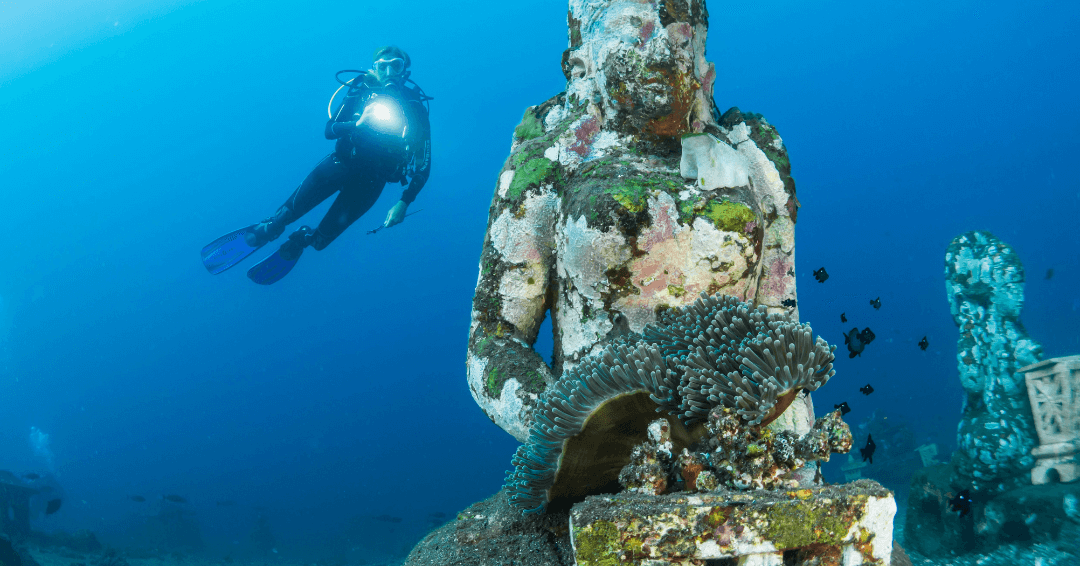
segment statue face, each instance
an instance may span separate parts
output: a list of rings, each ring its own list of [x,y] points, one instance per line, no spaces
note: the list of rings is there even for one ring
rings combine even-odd
[[[958,306],[959,312],[973,315],[981,308],[985,311],[993,310],[1000,316],[1008,318],[1018,317],[1023,307],[1025,278],[1022,265],[1015,251],[989,233],[975,232],[965,235],[961,242],[950,247],[950,254],[947,259],[948,288]]]
[[[626,0],[615,0],[597,5],[572,0],[569,19],[571,44],[565,56],[564,69],[568,79],[567,93],[580,102],[592,102],[602,109],[606,127],[632,134],[675,136],[692,131],[701,131],[699,123],[710,117],[713,68],[704,58],[705,27],[703,6],[699,0],[689,0],[681,13],[674,13],[665,5],[679,2],[653,3]]]

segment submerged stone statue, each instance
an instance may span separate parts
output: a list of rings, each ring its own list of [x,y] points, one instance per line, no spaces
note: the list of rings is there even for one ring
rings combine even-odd
[[[673,0],[657,3],[571,0],[568,13],[569,47],[562,56],[567,91],[525,111],[493,195],[473,305],[467,366],[471,395],[491,419],[520,441],[526,441],[540,395],[565,371],[612,343],[639,334],[665,310],[690,305],[702,292],[727,294],[798,320],[794,265],[794,227],[798,206],[786,150],[775,128],[759,116],[732,109],[721,115],[712,99],[716,68],[704,57],[708,15],[703,0]],[[533,348],[541,324],[550,312],[555,348],[550,367]],[[809,396],[799,398],[785,417],[803,435],[814,421]]]
[[[958,450],[954,458],[954,480],[964,484],[970,483],[975,491],[999,492],[1030,483],[1029,471],[1035,463],[1030,451],[1038,444],[1024,376],[1018,369],[1041,360],[1041,346],[1028,336],[1019,319],[1024,300],[1024,270],[1014,250],[989,232],[973,231],[956,238],[948,247],[945,259],[946,289],[953,318],[960,329],[957,356],[959,375],[966,394],[962,418],[958,427]]]

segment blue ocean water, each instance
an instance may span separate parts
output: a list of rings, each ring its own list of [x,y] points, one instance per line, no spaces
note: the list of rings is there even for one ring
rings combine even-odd
[[[125,0],[0,2],[0,243],[0,470],[51,473],[67,495],[61,512],[34,522],[38,529],[90,530],[114,545],[138,545],[146,518],[170,507],[161,495],[181,494],[211,553],[242,553],[259,516],[267,516],[283,556],[346,556],[360,549],[401,555],[429,528],[431,512],[454,513],[498,490],[517,442],[487,419],[468,395],[464,365],[471,299],[492,190],[522,112],[565,88],[559,62],[567,41],[565,4],[532,0],[503,3]],[[850,325],[872,326],[878,338],[859,359],[839,358],[836,377],[814,396],[819,411],[846,400],[853,427],[876,413],[910,429],[918,443],[937,442],[945,456],[954,446],[962,392],[956,373],[956,329],[949,315],[942,277],[944,249],[955,236],[974,229],[990,230],[1016,249],[1029,274],[1023,322],[1048,357],[1080,353],[1080,179],[1074,166],[1080,123],[1077,34],[1080,6],[1072,2],[712,2],[707,58],[717,63],[716,104],[764,114],[785,140],[802,204],[795,233],[801,318],[835,345]],[[366,216],[323,252],[309,251],[288,278],[270,288],[253,285],[239,269],[210,277],[198,262],[198,250],[215,236],[269,216],[332,145],[321,135],[337,69],[366,67],[375,48],[392,42],[410,52],[414,79],[432,96],[433,171],[405,224],[369,236],[401,193],[391,184]],[[832,277],[820,285],[810,273],[823,265]],[[48,435],[45,446],[30,443],[32,427]],[[856,390],[869,381],[877,392],[865,397]],[[304,219],[314,225],[330,202]],[[931,344],[924,353],[915,345],[924,334]]]

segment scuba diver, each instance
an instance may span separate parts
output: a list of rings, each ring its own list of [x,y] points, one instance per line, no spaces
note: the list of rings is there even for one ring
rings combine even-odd
[[[247,276],[258,284],[269,285],[283,278],[294,266],[306,247],[322,250],[372,207],[389,181],[407,185],[400,199],[389,211],[382,225],[369,233],[401,223],[407,215],[406,211],[428,179],[430,170],[429,96],[409,78],[410,57],[398,47],[386,46],[375,51],[371,71],[342,70],[336,75],[341,85],[331,98],[324,134],[327,139],[336,140],[335,150],[321,160],[274,215],[260,222],[226,234],[202,249],[202,260],[209,273],[216,274],[225,271],[282,234],[286,227],[336,192],[340,193],[317,227],[302,226],[291,234],[278,250],[251,268]],[[329,113],[336,95],[345,87],[349,89],[335,116]],[[343,82],[341,73],[360,73],[355,77]]]

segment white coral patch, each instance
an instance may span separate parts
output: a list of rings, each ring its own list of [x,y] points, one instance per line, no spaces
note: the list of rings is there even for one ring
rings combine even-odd
[[[845,545],[842,561],[844,565],[852,564],[857,565],[866,563],[871,560],[875,560],[882,564],[888,563],[892,554],[893,538],[893,523],[897,507],[894,498],[890,495],[885,497],[868,496],[861,518],[850,528],[844,540],[860,540],[860,531],[864,529],[873,535],[869,543],[871,547],[871,556],[863,556],[861,552],[852,545]]]
[[[589,152],[583,161],[589,161],[602,158],[607,155],[609,149],[613,147],[617,147],[621,148],[625,147],[616,133],[608,130],[603,130],[598,135],[591,146]]]
[[[720,141],[709,134],[686,135],[681,139],[682,151],[680,166],[680,176],[689,179],[696,179],[698,188],[704,190],[723,188],[743,187],[749,185],[750,173],[750,166],[745,156],[727,144]]]
[[[746,123],[742,122],[733,127],[727,134],[729,139],[738,149],[738,153],[745,158],[749,168],[749,174],[758,197],[761,210],[767,214],[773,212],[782,216],[787,216],[786,205],[789,197],[785,189],[779,172],[774,164],[749,136],[750,130]],[[774,146],[780,139],[772,141]]]
[[[603,307],[602,292],[608,291],[610,283],[606,276],[606,271],[623,264],[631,258],[631,251],[622,235],[615,230],[604,232],[588,226],[585,217],[581,216],[577,220],[569,219],[559,232],[557,267],[559,279],[566,288],[562,291],[564,300],[559,301],[557,312],[561,349],[569,360],[590,352],[599,339],[610,331],[612,326]],[[591,314],[585,317],[586,306]]]
[[[486,382],[485,371],[489,362],[487,358],[474,356],[470,353],[467,359],[469,389],[475,401],[494,422],[521,442],[526,442],[532,422],[532,412],[526,410],[523,397],[535,401],[537,396],[521,389],[520,385],[516,379],[508,379],[504,382],[499,398],[494,399],[485,394]]]
[[[516,170],[510,169],[502,173],[499,178],[499,182],[498,193],[500,198],[506,198],[506,194],[512,182]]]
[[[543,243],[551,241],[554,227],[554,212],[557,206],[557,196],[552,190],[542,190],[538,193],[529,193],[523,203],[524,215],[518,219],[510,208],[504,209],[489,229],[489,236],[494,247],[501,255],[504,261],[513,264],[541,261],[550,255],[550,247]]]
[[[581,358],[594,352],[600,338],[606,335],[613,327],[601,302],[589,301],[576,291],[569,291],[565,300],[558,302],[557,314],[560,333],[560,347],[565,357],[563,370],[572,369]],[[585,317],[583,313],[586,303],[590,308],[591,316]]]
[[[545,116],[543,122],[545,131],[548,132],[552,130],[566,115],[566,111],[564,107],[560,106],[553,106]]]
[[[513,267],[504,272],[499,285],[499,294],[501,298],[501,316],[526,336],[531,336],[541,321],[544,307],[543,296],[545,292],[546,281],[542,267],[538,262],[529,262],[523,267]]]
[[[564,280],[573,281],[578,292],[590,300],[601,300],[601,290],[606,289],[607,282],[605,272],[626,262],[631,256],[631,251],[624,237],[616,230],[605,232],[589,227],[584,215],[576,219],[568,219],[559,234],[558,246],[559,250],[557,265],[559,277]]]

